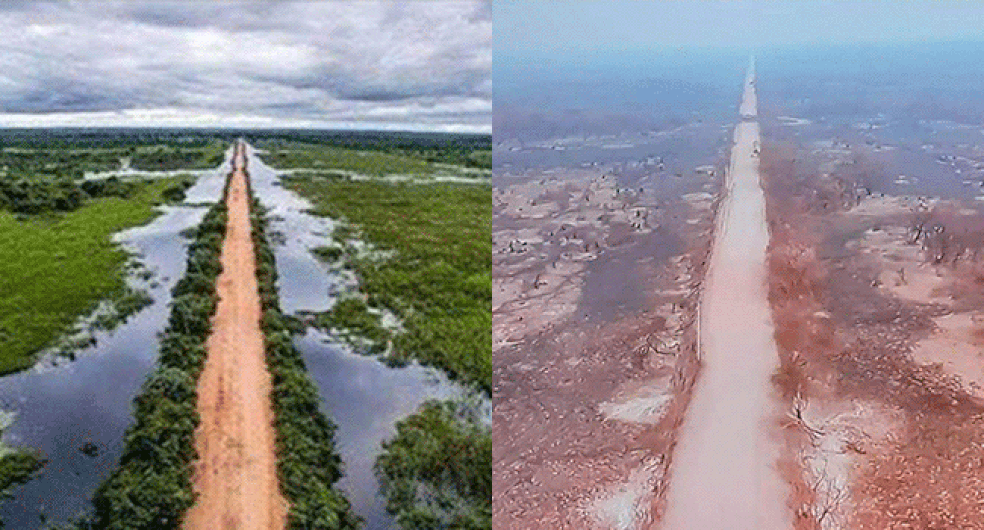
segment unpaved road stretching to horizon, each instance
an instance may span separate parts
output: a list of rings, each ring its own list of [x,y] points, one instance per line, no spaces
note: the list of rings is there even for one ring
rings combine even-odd
[[[193,478],[195,490],[199,496],[187,515],[184,527],[197,530],[230,529],[279,529],[286,525],[287,502],[280,493],[277,475],[272,403],[270,399],[271,379],[265,360],[264,339],[260,326],[261,312],[251,231],[249,196],[245,171],[245,147],[240,143],[237,147],[227,198],[228,224],[221,254],[222,271],[217,280],[218,301],[211,334],[206,343],[207,357],[198,385],[198,406],[201,422],[196,434],[196,445],[199,457]]]
[[[758,156],[759,134],[753,60],[748,69],[740,112],[742,118],[736,127],[724,199],[720,209],[717,229],[700,308],[701,369],[674,454],[663,528],[670,530],[768,530],[789,528],[792,520],[786,505],[786,487],[776,466],[779,455],[776,421],[778,402],[773,396],[771,377],[779,363],[767,287],[766,253],[769,241],[764,194],[760,181]]]

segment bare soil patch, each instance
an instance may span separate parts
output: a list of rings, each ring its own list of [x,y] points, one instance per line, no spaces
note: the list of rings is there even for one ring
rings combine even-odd
[[[493,450],[493,526],[518,529],[563,528],[645,528],[660,518],[669,456],[696,371],[696,287],[703,275],[713,214],[713,197],[704,197],[705,204],[694,206],[680,200],[678,217],[645,205],[635,193],[621,188],[613,177],[574,171],[568,178],[546,178],[495,190],[493,229],[493,360],[495,368]],[[615,269],[629,277],[642,302],[601,319],[621,294],[600,302],[585,293],[591,268],[603,284],[606,272]],[[682,234],[681,251],[674,259],[658,260],[656,248],[643,252],[658,240],[653,234],[662,229]],[[686,225],[687,217],[700,220]]]
[[[249,210],[249,197],[245,172],[245,155],[240,144],[227,196],[228,226],[221,257],[222,271],[217,280],[218,301],[211,334],[206,344],[208,355],[198,386],[198,405],[201,421],[196,437],[198,460],[193,481],[198,498],[195,505],[189,510],[184,526],[191,529],[262,529],[283,528],[286,522],[287,502],[280,493],[276,466],[274,418],[270,397],[271,379],[265,361],[264,338],[260,327],[261,309],[256,276]]]

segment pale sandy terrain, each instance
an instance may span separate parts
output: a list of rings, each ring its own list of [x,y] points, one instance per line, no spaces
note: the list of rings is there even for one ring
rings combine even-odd
[[[779,363],[766,287],[766,251],[769,241],[764,194],[760,183],[758,162],[759,126],[752,118],[756,115],[753,65],[746,82],[741,111],[744,120],[737,125],[727,186],[700,308],[701,370],[673,458],[664,528],[679,530],[705,530],[733,529],[764,530],[789,528],[792,519],[786,507],[787,489],[778,471],[779,443],[774,437],[778,405],[772,394],[771,378]]]
[[[255,270],[244,153],[240,145],[227,199],[228,226],[221,256],[222,271],[217,280],[219,300],[213,320],[213,331],[206,344],[208,355],[199,383],[197,403],[202,420],[195,437],[199,459],[196,465],[194,487],[199,496],[196,503],[188,512],[184,527],[190,529],[272,529],[285,527],[287,502],[280,494],[276,470],[274,418],[270,400],[271,380],[265,363],[264,340],[260,327],[261,309]]]

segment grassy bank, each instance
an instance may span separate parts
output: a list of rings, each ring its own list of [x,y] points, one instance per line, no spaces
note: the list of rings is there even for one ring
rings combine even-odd
[[[491,393],[492,379],[491,356],[491,186],[440,184],[421,185],[317,180],[309,177],[291,177],[285,181],[289,187],[313,202],[315,214],[346,220],[361,233],[361,237],[379,249],[393,251],[392,256],[382,260],[350,253],[346,262],[358,275],[361,290],[368,296],[368,306],[387,308],[403,319],[404,331],[393,337],[393,347],[390,357],[397,361],[411,359],[440,368],[456,379]],[[373,328],[370,323],[377,316],[368,314],[366,305],[346,304],[325,319],[337,327]]]
[[[210,209],[197,229],[190,248],[186,275],[174,286],[170,317],[162,336],[157,368],[149,376],[135,400],[135,421],[123,437],[125,446],[118,468],[97,490],[93,502],[95,511],[90,520],[80,524],[81,529],[177,529],[185,512],[194,502],[191,480],[196,453],[193,434],[199,422],[197,407],[197,382],[206,358],[205,342],[211,330],[211,318],[217,305],[216,280],[221,271],[220,254],[226,226],[226,208],[224,200]]]
[[[137,185],[126,198],[114,195],[86,199],[74,210],[62,213],[50,212],[24,217],[0,209],[0,375],[31,367],[35,354],[68,329],[78,317],[91,311],[99,301],[107,299],[122,302],[130,295],[125,285],[127,253],[110,239],[113,233],[149,222],[156,214],[154,207],[166,201],[164,195],[178,183],[178,179],[163,179]]]
[[[480,389],[486,398],[491,394],[491,186],[470,185],[417,185],[316,179],[308,177],[290,177],[287,185],[313,202],[315,212],[348,222],[332,235],[338,239],[361,238],[383,252],[361,252],[353,240],[315,253],[328,262],[341,260],[356,271],[366,303],[360,298],[342,299],[328,312],[313,319],[316,326],[345,331],[373,344],[369,352],[382,352],[384,343],[391,345],[387,357],[397,361],[412,359],[444,369],[451,377]],[[416,413],[397,423],[397,434],[385,443],[375,467],[389,512],[395,515],[399,525],[406,529],[491,529],[491,432],[474,407],[460,402],[426,402]],[[383,307],[403,319],[403,329],[395,333],[383,327],[378,314]]]
[[[335,426],[321,411],[318,391],[306,368],[300,353],[293,344],[289,327],[280,309],[276,285],[277,274],[274,255],[267,236],[267,221],[265,211],[255,198],[251,212],[254,247],[256,252],[257,274],[263,312],[262,326],[266,340],[267,363],[273,379],[272,397],[277,433],[278,473],[282,492],[291,504],[288,525],[291,529],[353,529],[361,527],[361,521],[352,511],[349,503],[334,485],[342,476],[340,456],[335,452],[334,438]]]

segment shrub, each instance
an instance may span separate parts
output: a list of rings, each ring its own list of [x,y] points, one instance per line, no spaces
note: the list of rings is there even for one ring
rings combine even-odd
[[[387,501],[387,510],[396,515],[398,523],[405,529],[491,528],[492,459],[490,431],[474,417],[465,417],[468,413],[456,403],[431,401],[426,403],[413,415],[397,423],[397,436],[383,444],[384,451],[377,460],[375,469]]]
[[[335,450],[334,441],[335,426],[320,410],[320,397],[300,354],[290,339],[290,322],[281,312],[277,295],[275,258],[266,236],[267,224],[264,210],[257,200],[252,199],[252,232],[257,263],[257,275],[263,312],[262,325],[265,336],[266,358],[273,380],[272,396],[277,434],[278,475],[281,490],[290,503],[288,526],[292,529],[352,529],[361,527],[361,521],[351,510],[350,504],[338,490],[333,487],[342,474],[340,458]]]
[[[196,457],[194,433],[199,421],[197,409],[197,384],[206,356],[204,343],[210,330],[210,320],[216,305],[215,283],[221,268],[220,261],[221,243],[226,223],[225,204],[221,202],[208,211],[196,231],[193,243],[189,246],[188,271],[172,290],[171,313],[160,343],[158,366],[148,377],[134,403],[135,422],[127,431],[124,438],[125,445],[118,468],[96,491],[93,502],[95,510],[93,516],[75,523],[76,528],[115,530],[120,529],[178,529],[182,517],[193,504],[195,497],[191,482],[193,463]]]

